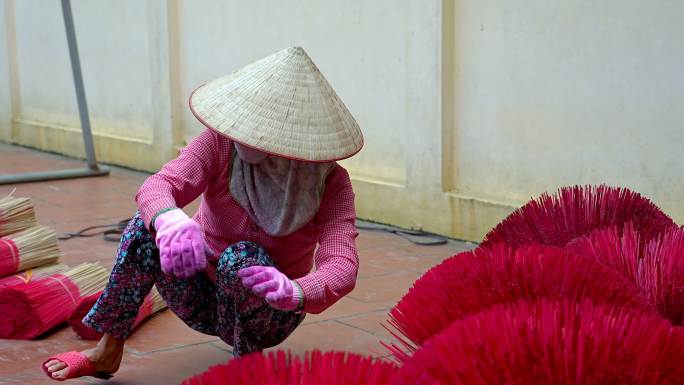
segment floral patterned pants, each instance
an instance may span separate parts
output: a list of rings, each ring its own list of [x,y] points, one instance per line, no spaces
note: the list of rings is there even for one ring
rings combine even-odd
[[[304,314],[274,309],[261,298],[242,286],[237,274],[240,269],[254,265],[275,266],[263,248],[252,242],[239,242],[228,247],[220,256],[216,272],[216,282],[212,282],[205,274],[201,273],[189,278],[179,278],[162,272],[159,260],[159,253],[153,237],[145,227],[142,219],[137,212],[125,229],[118,249],[116,262],[111,273],[107,287],[82,322],[96,331],[109,333],[118,338],[126,338],[145,297],[155,285],[171,310],[191,328],[203,333],[217,336],[233,347],[234,355],[238,356],[272,347],[284,341],[304,319]]]

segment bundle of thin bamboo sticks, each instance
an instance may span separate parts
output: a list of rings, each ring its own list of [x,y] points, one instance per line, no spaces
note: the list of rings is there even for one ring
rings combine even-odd
[[[37,224],[33,205],[31,199],[26,197],[14,197],[9,195],[0,199],[0,238],[34,226]]]
[[[57,235],[52,229],[42,226],[34,226],[16,233],[0,238],[0,277],[9,275],[17,272],[51,263],[55,263],[59,259],[60,253],[57,241]]]
[[[23,284],[35,281],[46,277],[55,274],[68,270],[70,269],[66,264],[58,263],[54,263],[45,265],[34,268],[30,268],[13,275],[2,278],[0,278],[0,288]]]

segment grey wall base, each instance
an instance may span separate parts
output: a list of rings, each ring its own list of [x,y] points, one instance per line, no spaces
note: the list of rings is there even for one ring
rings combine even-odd
[[[7,175],[0,175],[0,185],[34,182],[46,181],[50,180],[69,179],[85,177],[104,176],[109,175],[110,171],[110,168],[106,166],[98,166],[93,169],[88,168],[76,169],[68,169],[52,171],[26,173]]]

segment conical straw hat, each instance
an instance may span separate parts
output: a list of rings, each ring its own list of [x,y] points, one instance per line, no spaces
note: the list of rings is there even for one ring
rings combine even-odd
[[[206,83],[194,91],[189,102],[193,114],[205,125],[244,145],[272,154],[292,159],[319,162],[332,161],[347,158],[358,152],[363,147],[363,136],[356,121],[308,55],[301,47],[291,47],[246,66],[231,74]]]

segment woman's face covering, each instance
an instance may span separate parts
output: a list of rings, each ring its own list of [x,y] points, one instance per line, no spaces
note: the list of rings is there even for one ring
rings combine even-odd
[[[250,164],[258,164],[264,161],[268,156],[268,154],[242,145],[236,142],[235,145],[238,155],[241,159],[243,161]]]

